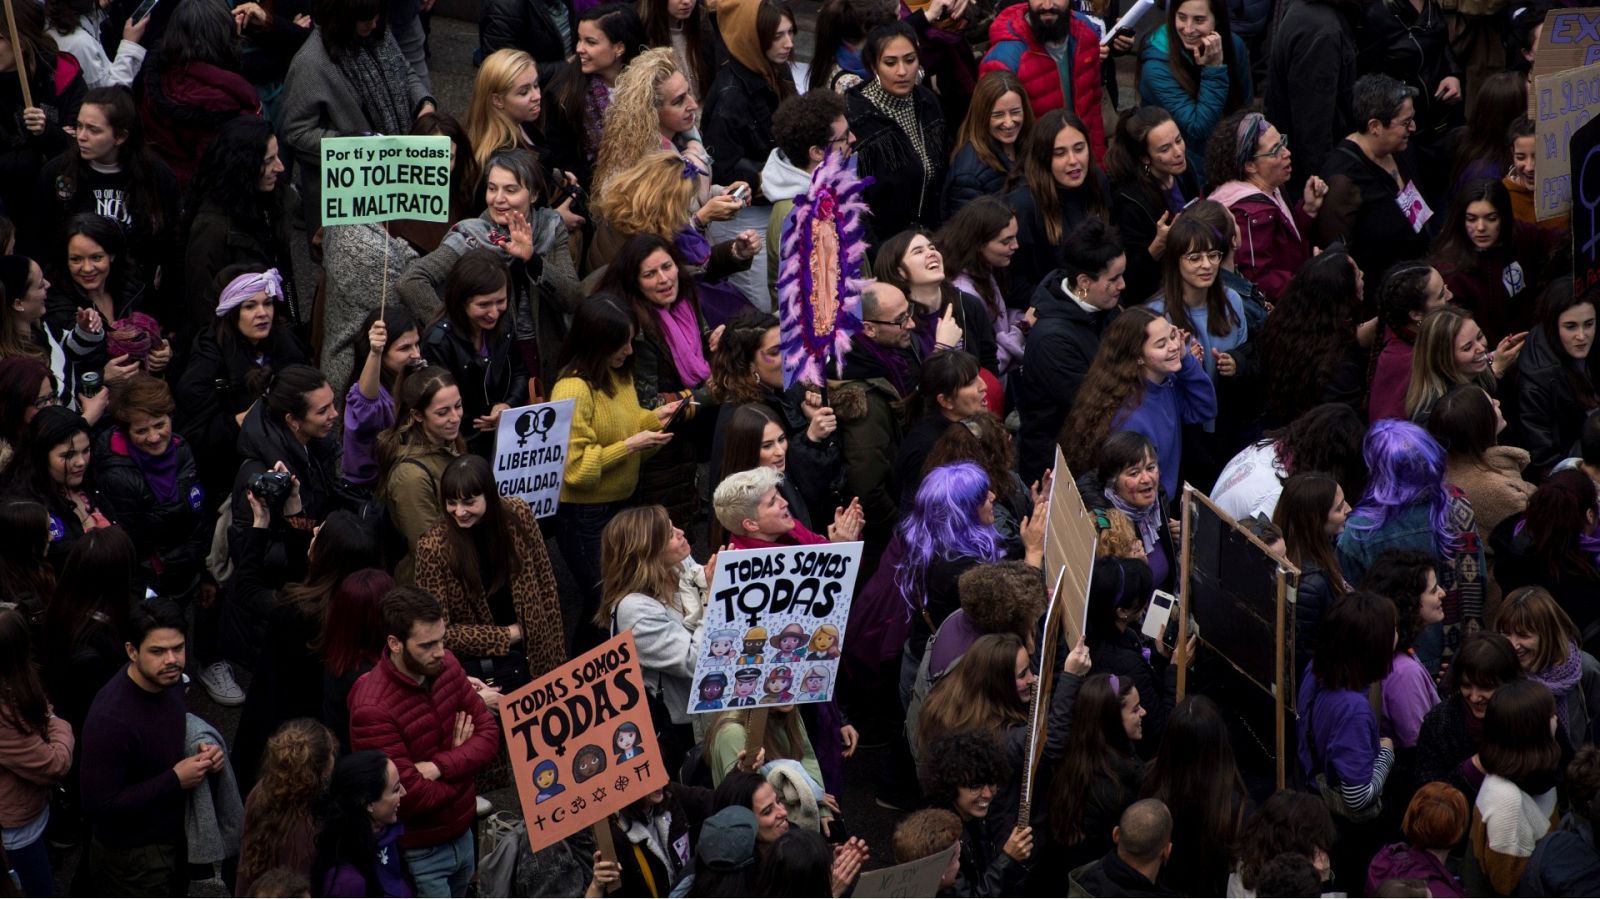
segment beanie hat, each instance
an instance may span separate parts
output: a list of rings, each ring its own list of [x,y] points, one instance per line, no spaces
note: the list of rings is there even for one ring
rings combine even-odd
[[[753,811],[745,806],[729,806],[711,816],[703,823],[697,850],[699,858],[711,869],[725,872],[743,869],[754,863],[758,821]]]

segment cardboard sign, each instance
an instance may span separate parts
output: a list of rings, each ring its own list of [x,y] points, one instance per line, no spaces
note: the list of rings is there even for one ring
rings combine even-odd
[[[526,500],[537,518],[554,515],[558,507],[575,404],[575,400],[568,399],[505,410],[499,418],[493,463],[494,477],[501,497],[519,497]]]
[[[1574,289],[1582,296],[1593,298],[1600,294],[1600,231],[1597,227],[1597,213],[1600,209],[1600,121],[1590,121],[1576,132],[1571,141],[1569,157],[1572,161],[1573,183],[1573,214],[1571,220]]]
[[[1193,499],[1192,520],[1184,535],[1189,572],[1183,595],[1188,607],[1186,612],[1199,626],[1199,638],[1265,691],[1277,695],[1283,677],[1294,678],[1292,615],[1280,616],[1279,604],[1285,601],[1279,582],[1284,570],[1281,561],[1202,494],[1191,489],[1186,492]],[[1278,669],[1277,648],[1284,646],[1287,673]],[[1280,620],[1285,622],[1286,633],[1279,633]]]
[[[1066,573],[1060,601],[1063,605],[1061,637],[1070,651],[1084,631],[1087,615],[1088,595],[1099,531],[1058,446],[1048,506],[1046,540],[1044,550],[1044,572],[1056,572],[1065,567]]]
[[[616,812],[668,784],[669,778],[656,741],[633,635],[627,631],[501,699],[499,712],[530,842],[535,853]]]
[[[852,895],[858,899],[897,899],[901,897],[924,897],[936,895],[943,875],[958,848],[958,844],[945,851],[892,867],[860,872]]]
[[[1600,8],[1554,9],[1546,15],[1536,47],[1534,66],[1531,73],[1534,78],[1600,62]]]
[[[1035,786],[1037,769],[1046,741],[1054,677],[1061,666],[1056,663],[1060,645],[1062,611],[1064,606],[1062,589],[1067,568],[1063,565],[1058,571],[1050,594],[1044,620],[1043,637],[1038,655],[1039,672],[1029,710],[1028,728],[1027,761],[1023,774],[1019,820],[1027,820]]]
[[[372,136],[368,137],[325,138],[321,142],[322,162],[321,179],[322,225],[327,226],[380,222],[399,219],[445,222],[450,221],[451,142],[447,136]]]
[[[1536,131],[1534,200],[1537,218],[1541,221],[1567,214],[1573,207],[1573,160],[1569,155],[1571,143],[1577,131],[1600,111],[1600,66],[1585,66],[1538,77],[1535,81],[1534,99]]]
[[[828,701],[833,695],[863,544],[853,542],[721,551],[717,556],[704,618],[706,630],[687,711],[692,714],[736,708],[756,708]]]

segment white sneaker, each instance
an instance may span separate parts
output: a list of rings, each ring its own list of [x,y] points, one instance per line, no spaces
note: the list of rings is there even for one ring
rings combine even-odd
[[[199,682],[214,702],[223,706],[234,707],[242,704],[246,697],[245,691],[238,685],[227,662],[219,661],[206,667],[199,676]]]

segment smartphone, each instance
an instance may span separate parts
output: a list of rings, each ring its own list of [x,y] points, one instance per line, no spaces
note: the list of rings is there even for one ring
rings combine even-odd
[[[130,17],[129,22],[139,22],[148,16],[158,4],[161,0],[143,0],[136,8]]]
[[[1153,640],[1164,641],[1168,623],[1177,605],[1177,601],[1173,594],[1158,590],[1153,593],[1151,602],[1144,619],[1142,633]]]
[[[751,196],[751,192],[748,186],[741,185],[728,191],[728,195],[733,197],[744,203],[748,203]]]
[[[692,397],[682,401],[669,419],[663,427],[663,430],[671,430],[678,426],[685,418],[689,409],[694,406],[699,405]]]

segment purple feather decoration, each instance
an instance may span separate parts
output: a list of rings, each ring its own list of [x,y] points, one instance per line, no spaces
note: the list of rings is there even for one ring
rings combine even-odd
[[[874,181],[857,175],[854,158],[830,152],[815,170],[807,192],[795,198],[795,205],[781,227],[780,268],[777,283],[785,388],[801,382],[822,386],[827,376],[826,365],[831,360],[840,373],[854,335],[861,330],[860,293],[866,282],[861,276],[865,254],[864,217],[869,211],[861,192]],[[833,285],[814,283],[820,275]]]

